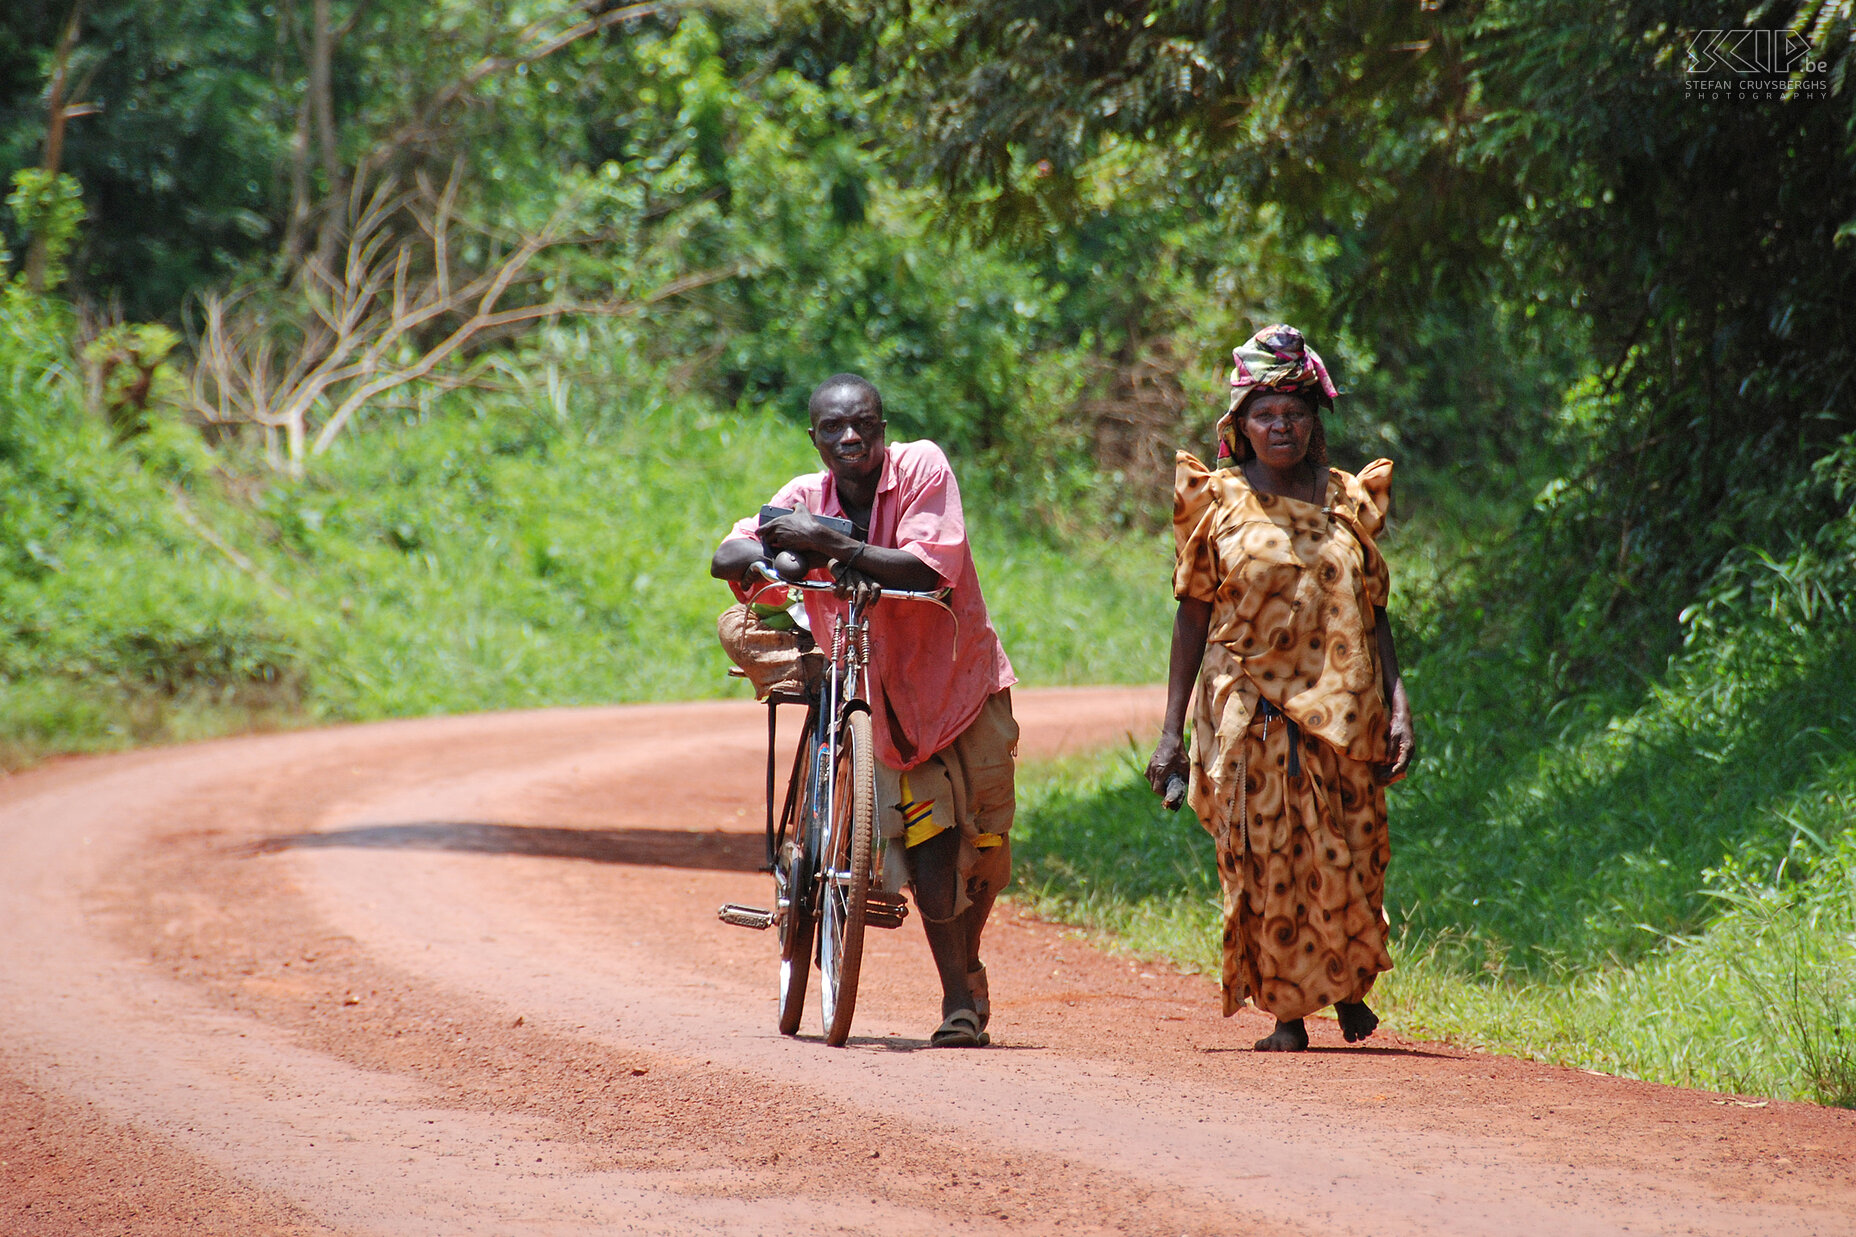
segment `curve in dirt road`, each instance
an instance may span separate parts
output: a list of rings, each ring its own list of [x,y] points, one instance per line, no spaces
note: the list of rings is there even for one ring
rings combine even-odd
[[[759,818],[766,718],[741,701],[420,720],[252,738],[56,764],[0,782],[0,906],[9,932],[0,963],[0,1232],[523,1234],[1366,1233],[1848,1233],[1856,1230],[1856,1114],[1659,1087],[1382,1037],[1348,1048],[1325,1021],[1300,1057],[1249,1053],[1266,1018],[1221,1019],[1212,982],[1108,954],[1060,929],[1005,911],[987,937],[996,1044],[983,1052],[926,1049],[939,1001],[919,927],[870,934],[854,1039],[843,1051],[820,1045],[815,1007],[798,1040],[776,1034],[773,938],[716,922],[720,902],[765,903]],[[1151,736],[1163,698],[1157,688],[1015,692],[1027,756]]]

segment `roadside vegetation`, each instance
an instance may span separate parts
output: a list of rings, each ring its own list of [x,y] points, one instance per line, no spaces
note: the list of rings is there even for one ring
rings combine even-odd
[[[1428,598],[1420,529],[1393,543],[1394,615],[1404,647],[1418,651],[1407,678],[1419,719],[1422,766],[1389,793],[1394,843],[1386,906],[1397,934],[1396,969],[1382,980],[1373,1003],[1398,1031],[1662,1082],[1856,1107],[1856,704],[1855,514],[1847,514],[1776,559],[1753,554],[1724,567],[1686,618],[1687,643],[1647,689],[1585,696],[1537,713],[1514,710],[1499,686],[1529,681],[1525,663],[1434,624],[1455,608]],[[1043,768],[1028,780],[1015,837],[1022,900],[1039,914],[1093,930],[1122,947],[1216,975],[1221,908],[1210,843],[1195,821],[1162,811],[1141,775],[1148,751],[1134,748]],[[1856,455],[1847,444],[1812,482],[1848,492]],[[1398,588],[1401,566],[1418,583]]]
[[[1851,6],[1484,0],[1454,5],[746,4],[319,0],[255,8],[190,0],[28,0],[0,21],[0,767],[57,754],[356,718],[735,693],[710,634],[724,595],[702,569],[721,530],[812,459],[801,431],[808,388],[837,369],[867,373],[889,398],[892,436],[937,439],[958,465],[988,600],[1028,684],[1154,681],[1168,651],[1167,512],[1173,448],[1207,445],[1233,343],[1271,320],[1300,325],[1350,390],[1328,426],[1337,462],[1396,458],[1395,614],[1420,728],[1420,764],[1393,796],[1398,967],[1380,991],[1394,1027],[1646,1077],[1847,1104],[1856,1096],[1856,515],[1856,123]],[[1116,752],[1027,775],[1020,896],[1044,913],[1193,966],[1209,962],[1217,900],[1204,839],[1138,784],[1143,752]],[[1716,102],[1686,95],[1688,32],[1750,24],[1810,46],[1798,89]]]
[[[706,573],[707,556],[728,525],[818,458],[791,419],[665,394],[663,382],[608,371],[614,341],[567,333],[535,342],[578,364],[586,385],[492,395],[435,394],[427,407],[401,409],[328,455],[312,476],[253,479],[177,425],[118,446],[83,406],[81,369],[62,340],[59,310],[12,288],[0,297],[0,546],[7,558],[0,580],[0,762],[14,767],[43,753],[105,749],[247,729],[447,712],[747,694],[714,641],[714,618],[730,598]],[[1164,657],[1164,580],[1171,551],[1154,535],[1103,542],[1023,529],[1005,504],[980,493],[974,507],[981,570],[1003,635],[1024,675],[1042,683],[1151,681]]]

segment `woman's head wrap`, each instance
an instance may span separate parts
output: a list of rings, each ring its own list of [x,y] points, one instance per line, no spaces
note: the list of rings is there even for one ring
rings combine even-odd
[[[1264,327],[1233,351],[1234,366],[1230,378],[1231,391],[1227,414],[1217,423],[1219,466],[1238,459],[1235,418],[1246,399],[1259,391],[1304,395],[1329,408],[1338,391],[1317,351],[1307,345],[1299,330],[1284,324],[1276,324]]]

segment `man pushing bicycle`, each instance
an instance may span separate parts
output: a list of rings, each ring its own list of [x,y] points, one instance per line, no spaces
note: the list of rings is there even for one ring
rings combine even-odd
[[[981,936],[996,896],[1009,880],[1017,727],[1011,712],[1009,688],[1016,680],[985,606],[968,544],[957,483],[941,448],[926,440],[888,444],[881,396],[871,382],[841,373],[823,381],[810,398],[811,437],[826,470],[793,478],[770,503],[791,512],[764,521],[751,517],[739,521],[714,553],[710,571],[746,600],[760,582],[756,567],[784,551],[829,568],[837,589],[803,594],[811,631],[826,632],[852,596],[873,603],[880,588],[925,592],[947,588],[946,607],[876,603],[870,611],[869,701],[875,739],[879,828],[894,852],[898,843],[943,989],[942,1022],[931,1038],[936,1047],[984,1046],[990,1013],[988,983],[979,956]],[[850,521],[848,534],[818,516]]]

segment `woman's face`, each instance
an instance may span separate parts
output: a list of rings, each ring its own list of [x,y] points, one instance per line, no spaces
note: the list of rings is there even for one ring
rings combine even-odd
[[[1252,446],[1259,460],[1271,469],[1281,471],[1296,467],[1306,456],[1316,414],[1312,403],[1300,396],[1286,393],[1263,392],[1253,396],[1245,403],[1239,427]]]

